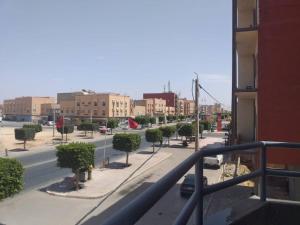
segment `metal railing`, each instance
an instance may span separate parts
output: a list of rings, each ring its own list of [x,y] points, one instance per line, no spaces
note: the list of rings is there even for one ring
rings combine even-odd
[[[204,196],[212,193],[238,184],[257,177],[260,177],[260,201],[266,201],[266,176],[300,177],[300,172],[292,171],[271,169],[267,168],[267,153],[268,148],[289,148],[300,149],[300,143],[274,142],[267,141],[265,142],[258,142],[250,144],[237,145],[228,147],[222,147],[211,149],[202,149],[196,152],[167,174],[131,202],[109,218],[102,225],[130,225],[134,224],[158,201],[167,193],[170,188],[174,186],[179,179],[193,166],[196,165],[196,172],[195,177],[197,175],[195,191],[179,214],[174,223],[174,225],[179,225],[186,224],[195,210],[195,219],[196,225],[203,225],[203,202]],[[220,154],[224,154],[235,151],[244,151],[251,149],[260,149],[260,168],[251,173],[205,187],[203,185],[203,158],[207,156],[211,156]]]

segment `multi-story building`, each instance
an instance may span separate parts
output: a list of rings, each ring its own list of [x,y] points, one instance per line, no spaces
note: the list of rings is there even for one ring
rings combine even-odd
[[[180,115],[184,115],[184,111],[185,99],[178,99],[177,104],[177,114]]]
[[[165,92],[161,93],[144,93],[143,95],[143,99],[153,98],[162,99],[166,101],[166,107],[171,107],[176,109],[174,110],[176,110],[174,114],[178,111],[177,110],[178,98],[176,94],[172,92]],[[171,109],[170,112],[172,111]]]
[[[297,117],[300,108],[299,104],[295,104],[300,97],[299,60],[300,44],[299,46],[300,32],[298,28],[300,23],[300,2],[296,0],[273,1],[259,0],[233,0],[233,22],[232,77],[232,102],[233,136],[236,141],[240,143],[251,142],[257,140],[265,140],[299,142],[300,122]],[[295,150],[281,149],[268,151],[268,165],[272,167],[283,168],[300,171],[300,152]],[[295,178],[291,178],[286,182],[289,188],[289,192],[292,199],[300,199],[300,181]],[[288,116],[294,117],[296,119],[286,120]]]
[[[176,115],[176,108],[174,107],[166,107],[166,114],[169,115]]]
[[[46,103],[41,105],[41,115],[42,117],[46,117],[48,121],[49,120],[52,121],[56,119],[60,114],[60,105],[55,103]]]
[[[19,121],[35,121],[39,120],[42,114],[42,104],[53,103],[55,103],[55,99],[51,97],[33,97],[29,96],[31,97],[19,97],[14,99],[8,100],[4,100],[4,114],[7,119]]]
[[[90,92],[83,91],[79,91],[80,92],[57,93],[57,102],[60,106],[61,115],[72,118],[76,117],[75,106],[75,97],[79,95],[82,95],[90,93]]]
[[[3,104],[0,104],[0,117],[4,116],[3,115]]]
[[[166,100],[162,99],[154,98],[150,98],[146,99],[140,100],[135,100],[134,103],[135,106],[141,106],[145,107],[145,115],[153,116],[162,115],[166,114]]]
[[[76,117],[81,118],[108,118],[113,117],[124,118],[130,116],[130,98],[131,97],[113,93],[89,93],[91,94],[77,95],[75,97],[75,113]]]

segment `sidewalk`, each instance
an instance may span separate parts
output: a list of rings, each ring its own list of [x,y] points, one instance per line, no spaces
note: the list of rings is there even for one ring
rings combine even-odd
[[[92,173],[92,180],[88,181],[84,183],[84,188],[78,191],[74,190],[70,190],[70,182],[67,181],[71,179],[66,179],[62,182],[57,183],[52,185],[47,188],[46,192],[51,195],[71,198],[90,199],[94,199],[103,197],[115,191],[119,187],[123,184],[131,180],[151,168],[163,161],[172,155],[171,153],[166,153],[162,151],[159,151],[152,155],[152,148],[150,148],[145,151],[140,152],[129,155],[129,163],[132,163],[132,165],[128,167],[123,167],[125,161],[125,157],[122,158],[110,164],[109,168],[94,169]]]

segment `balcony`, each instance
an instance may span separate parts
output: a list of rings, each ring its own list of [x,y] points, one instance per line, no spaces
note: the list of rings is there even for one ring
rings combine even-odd
[[[236,89],[235,92],[235,96],[236,96],[240,99],[256,99],[257,95],[257,90],[258,89],[250,87],[252,88],[240,89]]]
[[[287,202],[279,200],[275,201],[268,199],[266,195],[267,191],[266,180],[267,176],[300,177],[300,172],[292,171],[271,169],[267,168],[267,151],[276,148],[285,148],[300,149],[300,143],[272,142],[258,142],[255,143],[210,149],[202,149],[196,152],[171,171],[157,182],[151,186],[144,192],[138,196],[130,203],[106,220],[102,225],[130,225],[134,224],[158,201],[174,186],[181,177],[195,165],[196,178],[195,185],[196,183],[195,191],[189,199],[184,207],[177,217],[173,224],[178,225],[187,224],[194,211],[196,225],[209,225],[213,224],[224,225],[292,225],[299,225],[300,216],[299,212],[300,204],[293,202]],[[250,149],[260,149],[260,167],[251,173],[218,183],[203,187],[203,157],[229,153],[236,151],[246,151]],[[203,200],[205,196],[255,178],[259,178],[259,190],[260,196],[250,204],[247,202],[242,202],[240,206],[227,210],[222,215],[213,215],[204,222],[203,211]],[[213,223],[210,222],[210,218],[215,219]]]

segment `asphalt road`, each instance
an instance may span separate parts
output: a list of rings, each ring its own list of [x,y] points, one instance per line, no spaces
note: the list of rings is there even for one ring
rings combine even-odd
[[[24,179],[24,190],[27,191],[45,186],[55,181],[63,178],[72,175],[71,169],[63,169],[56,166],[56,152],[54,148],[52,149],[33,154],[27,155],[23,155],[15,158],[19,160],[25,168]],[[106,146],[104,140],[93,142],[96,146],[95,157],[95,162],[96,166],[100,165],[104,158],[104,148],[105,146],[106,158],[109,157],[112,162],[126,153],[112,149],[112,139],[111,137],[106,140]],[[150,146],[150,143],[147,143],[143,137],[141,145],[140,150],[142,150]]]

